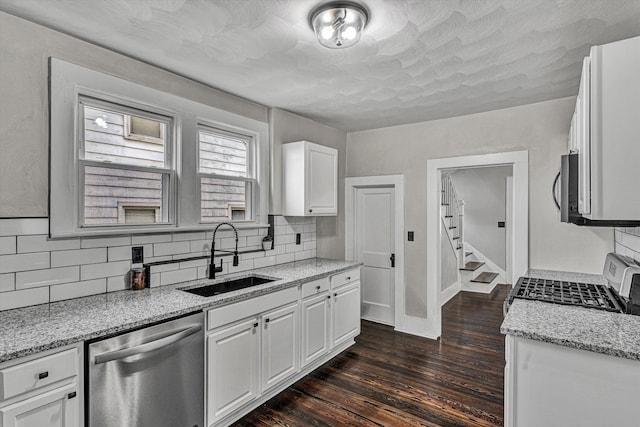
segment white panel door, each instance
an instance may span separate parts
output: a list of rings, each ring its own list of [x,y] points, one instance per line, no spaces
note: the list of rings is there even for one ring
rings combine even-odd
[[[331,297],[329,293],[325,292],[317,296],[305,299],[302,303],[302,363],[303,367],[325,354],[329,352],[329,326],[330,322],[329,311],[329,302]]]
[[[361,270],[362,302],[361,310],[363,319],[369,320],[394,326],[394,275],[391,258],[394,257],[395,194],[394,188],[390,187],[382,188],[361,188],[357,190],[356,223],[356,248],[358,260],[363,263]]]
[[[299,356],[298,349],[298,302],[262,315],[262,388],[263,392],[276,385],[283,380],[297,372]]]
[[[77,427],[79,421],[78,388],[76,383],[67,385],[5,407],[0,410],[0,425],[3,427]]]
[[[357,336],[360,332],[360,283],[357,281],[350,285],[346,285],[340,288],[333,293],[332,310],[332,345],[334,347],[348,340]]]
[[[258,385],[259,353],[259,322],[255,317],[237,324],[221,328],[207,337],[207,348],[208,352],[207,363],[207,394],[208,426],[246,403],[254,399],[259,393]]]

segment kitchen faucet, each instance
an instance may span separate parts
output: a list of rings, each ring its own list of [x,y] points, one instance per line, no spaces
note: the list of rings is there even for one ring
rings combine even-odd
[[[215,279],[215,272],[222,272],[223,269],[222,264],[222,258],[220,261],[220,266],[216,268],[214,259],[215,251],[215,240],[216,234],[219,228],[224,225],[228,225],[233,229],[235,237],[235,251],[218,250],[219,252],[223,252],[233,254],[233,266],[238,266],[238,234],[236,229],[234,225],[228,222],[222,222],[216,226],[214,230],[213,235],[211,246],[211,255],[209,267],[209,279]]]

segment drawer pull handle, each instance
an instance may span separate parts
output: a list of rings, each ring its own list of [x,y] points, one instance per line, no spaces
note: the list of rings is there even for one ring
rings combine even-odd
[[[258,321],[257,323],[256,321],[253,325],[254,328],[257,328],[259,325]]]
[[[69,399],[75,398],[77,394],[76,392],[72,392],[68,394],[67,397]]]
[[[348,277],[346,277],[346,279],[347,281],[352,279],[351,278],[350,276]]]
[[[38,379],[44,379],[48,377],[49,375],[48,371],[44,371],[46,372],[42,372],[38,374]]]

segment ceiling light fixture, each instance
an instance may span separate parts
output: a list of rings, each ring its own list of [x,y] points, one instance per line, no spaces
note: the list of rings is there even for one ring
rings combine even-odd
[[[362,31],[365,27],[369,18],[368,12],[364,6],[354,2],[348,1],[334,1],[322,4],[312,10],[309,15],[309,22],[317,37],[319,43],[326,47],[335,49],[348,47],[357,43],[360,39]]]

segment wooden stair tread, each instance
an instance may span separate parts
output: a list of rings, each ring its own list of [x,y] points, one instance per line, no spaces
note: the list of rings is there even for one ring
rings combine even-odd
[[[466,263],[464,267],[459,270],[471,271],[474,271],[481,267],[481,266],[485,264],[484,262],[474,261],[470,261]]]
[[[498,275],[498,273],[490,272],[482,272],[475,278],[471,280],[471,282],[482,283],[491,283]]]
[[[472,251],[469,251],[465,252],[465,257],[472,255],[473,253]]]

